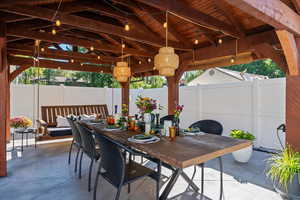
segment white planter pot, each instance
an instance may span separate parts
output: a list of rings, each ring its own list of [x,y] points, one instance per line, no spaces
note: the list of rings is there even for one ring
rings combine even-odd
[[[234,152],[232,154],[234,158],[237,162],[246,163],[248,162],[251,157],[253,150],[253,145],[250,146],[245,148]]]

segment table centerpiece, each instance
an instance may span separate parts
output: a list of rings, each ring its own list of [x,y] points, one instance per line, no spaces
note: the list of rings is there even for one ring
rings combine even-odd
[[[24,116],[19,116],[21,117],[15,117],[10,120],[10,126],[13,128],[17,131],[21,132],[25,131],[28,127],[32,126],[32,121],[28,118]]]

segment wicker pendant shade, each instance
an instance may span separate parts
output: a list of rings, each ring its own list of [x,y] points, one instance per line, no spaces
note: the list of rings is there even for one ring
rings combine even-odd
[[[118,80],[116,81],[123,82],[127,82],[129,77],[131,76],[131,70],[129,66],[128,68],[128,63],[126,62],[117,62],[117,65],[114,67],[113,72],[114,77]]]
[[[179,65],[179,56],[174,52],[174,48],[170,47],[163,47],[159,49],[159,54],[156,55],[154,59],[154,65],[157,70],[158,70],[160,75],[169,77],[170,76],[174,76],[175,72]]]

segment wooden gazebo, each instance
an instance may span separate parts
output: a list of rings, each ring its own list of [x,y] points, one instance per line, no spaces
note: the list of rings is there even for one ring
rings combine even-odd
[[[123,57],[130,60],[132,76],[136,77],[158,75],[153,65],[153,60],[159,48],[165,45],[165,13],[169,12],[168,32],[169,46],[174,47],[180,59],[180,64],[174,76],[167,78],[168,86],[168,112],[172,113],[175,105],[178,101],[178,82],[185,71],[247,63],[260,59],[270,58],[280,66],[287,76],[286,112],[287,134],[287,142],[292,145],[300,151],[300,136],[299,131],[300,111],[300,59],[298,49],[300,45],[300,0],[294,0],[100,0],[96,1],[62,0],[1,0],[0,5],[0,111],[0,176],[6,176],[6,142],[9,138],[10,98],[10,82],[20,73],[33,65],[34,51],[34,45],[36,40],[40,41],[39,61],[41,67],[48,68],[106,73],[112,73],[112,66]],[[122,103],[129,103],[129,82],[122,84]],[[69,51],[63,50],[58,44],[71,44],[73,48]],[[84,47],[89,50],[86,54],[78,52],[78,47]],[[125,44],[124,53],[121,57],[122,40]],[[9,69],[11,65],[19,66],[13,71]],[[60,20],[61,25],[57,26],[54,20]],[[51,46],[56,48],[47,48]]]

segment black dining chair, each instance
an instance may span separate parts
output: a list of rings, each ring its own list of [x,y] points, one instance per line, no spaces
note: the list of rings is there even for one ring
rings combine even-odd
[[[99,149],[96,148],[95,139],[94,139],[92,131],[87,128],[83,123],[79,122],[75,122],[75,124],[79,131],[82,141],[82,152],[80,157],[79,170],[79,178],[81,178],[81,171],[82,165],[83,153],[88,157],[90,158],[89,174],[88,183],[88,191],[91,191],[91,177],[94,161],[98,161],[100,157]]]
[[[175,122],[175,118],[174,115],[167,115],[165,116],[160,118],[160,124],[164,124],[164,121],[168,120],[174,122]]]
[[[223,129],[223,127],[221,123],[217,121],[213,120],[201,120],[199,121],[198,121],[189,126],[189,128],[197,128],[202,132],[209,134],[222,135]],[[222,157],[218,157],[220,170],[220,199],[222,199],[223,191],[223,170]],[[201,168],[201,195],[203,195],[204,189],[204,167],[205,163],[203,163],[199,165]],[[197,167],[198,166],[194,166],[194,171],[192,176],[192,180],[193,180],[196,173]]]
[[[133,150],[112,140],[105,136],[100,133],[95,133],[95,139],[99,142],[100,146],[101,158],[98,169],[94,187],[94,200],[96,200],[97,191],[97,187],[99,180],[100,176],[117,188],[117,193],[114,200],[119,200],[121,190],[123,186],[128,185],[128,193],[130,193],[130,184],[142,178],[146,177],[150,177],[156,181],[156,199],[159,200],[159,185],[161,170],[161,162],[157,162],[157,171],[155,171],[137,163],[130,159],[126,164],[126,154],[123,152],[128,152],[132,155],[141,155],[142,153]],[[146,157],[148,155],[142,155]]]
[[[71,156],[73,148],[74,145],[78,150],[77,151],[77,152],[75,160],[75,174],[77,171],[78,161],[78,157],[82,148],[82,142],[80,134],[76,126],[75,125],[75,121],[78,120],[74,117],[68,117],[67,119],[70,125],[72,132],[73,138],[72,142],[70,146],[68,158],[68,163],[70,166],[71,160]]]

